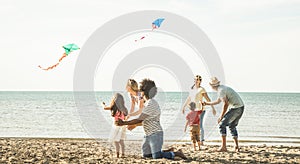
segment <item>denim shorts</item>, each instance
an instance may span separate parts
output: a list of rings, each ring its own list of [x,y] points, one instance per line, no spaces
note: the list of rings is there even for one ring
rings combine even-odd
[[[228,110],[228,111],[224,116],[221,121],[219,125],[220,132],[222,136],[226,136],[226,127],[228,126],[230,130],[232,136],[234,137],[238,137],[238,135],[236,127],[237,126],[240,119],[242,115],[244,110],[244,106],[241,107],[236,108],[232,108]]]

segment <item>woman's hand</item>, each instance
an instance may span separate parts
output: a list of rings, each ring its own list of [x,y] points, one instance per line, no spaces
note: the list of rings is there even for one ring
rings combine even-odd
[[[131,116],[129,113],[126,117],[126,120],[128,120]]]
[[[223,117],[219,117],[218,120],[218,124],[222,121]]]
[[[182,109],[182,114],[186,113],[185,112],[185,109],[183,107]]]
[[[212,110],[214,116],[216,116],[217,112],[215,108],[213,108],[213,112]]]
[[[212,105],[212,112],[215,117],[216,115],[216,111],[214,107]]]
[[[131,95],[131,102],[135,102],[134,103],[136,102],[136,98],[135,97]]]

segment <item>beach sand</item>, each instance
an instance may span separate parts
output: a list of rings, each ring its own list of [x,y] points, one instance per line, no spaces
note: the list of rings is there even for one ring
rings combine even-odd
[[[202,146],[201,151],[193,151],[193,150],[190,144],[185,144],[181,143],[170,145],[177,150],[181,149],[187,157],[187,160],[183,160],[179,158],[175,158],[175,160],[161,159],[154,160],[152,159],[146,159],[141,157],[140,152],[141,141],[126,141],[126,149],[127,153],[125,158],[116,158],[115,155],[114,149],[111,144],[103,140],[81,139],[55,139],[33,138],[0,138],[0,163],[173,163],[213,163],[291,163],[300,163],[300,147],[296,146],[270,146],[262,145],[258,146],[250,145],[245,146],[241,145],[241,152],[237,153],[232,150],[234,150],[233,146],[228,145],[228,152],[216,152],[220,145],[213,145],[213,144]]]

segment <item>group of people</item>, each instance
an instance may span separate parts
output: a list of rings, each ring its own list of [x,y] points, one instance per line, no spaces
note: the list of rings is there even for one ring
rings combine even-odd
[[[131,103],[129,112],[125,105],[124,97],[119,93],[115,93],[109,106],[103,103],[104,110],[111,110],[111,116],[114,117],[114,127],[110,139],[114,142],[116,149],[116,156],[120,158],[120,148],[121,150],[121,157],[125,157],[125,146],[124,142],[126,135],[126,129],[132,130],[137,126],[143,126],[145,136],[142,145],[142,153],[143,157],[172,159],[176,156],[186,159],[186,157],[181,150],[175,152],[170,150],[162,150],[163,140],[163,129],[160,123],[161,110],[159,104],[154,98],[157,93],[157,88],[155,82],[149,79],[143,79],[139,84],[133,79],[129,79],[126,86],[126,89],[130,98]],[[198,143],[199,150],[204,141],[204,133],[203,122],[206,109],[203,106],[211,105],[213,114],[216,115],[215,105],[223,102],[223,108],[220,116],[218,120],[219,127],[222,138],[222,145],[219,151],[227,151],[226,146],[226,128],[228,125],[235,142],[235,150],[239,152],[238,139],[238,135],[236,127],[243,113],[244,107],[243,101],[235,91],[229,87],[220,84],[220,81],[214,76],[209,83],[213,90],[218,91],[218,99],[212,102],[205,89],[201,85],[202,80],[201,76],[196,75],[194,81],[195,82],[191,88],[191,90],[182,108],[183,115],[187,106],[191,111],[186,116],[185,132],[188,126],[189,126],[191,138],[195,151]],[[205,97],[206,101],[202,101]]]
[[[226,137],[227,133],[226,128],[228,126],[233,137],[235,144],[235,151],[240,151],[238,144],[238,133],[236,128],[244,110],[244,104],[239,94],[229,87],[224,85],[221,85],[219,80],[215,77],[211,78],[209,83],[213,90],[217,91],[218,97],[215,101],[211,101],[203,87],[201,87],[202,78],[200,75],[196,75],[194,79],[194,83],[187,99],[183,106],[182,110],[183,114],[187,105],[191,111],[186,115],[186,119],[185,132],[188,125],[190,128],[190,134],[192,142],[193,142],[194,150],[196,150],[196,143],[197,143],[200,151],[200,145],[203,145],[204,139],[204,131],[203,124],[205,112],[207,110],[203,107],[209,105],[211,106],[213,115],[217,115],[214,106],[222,102],[223,102],[222,110],[220,115],[218,119],[218,123],[220,132],[222,139],[222,145],[218,151],[222,152],[227,151],[226,144]],[[202,101],[204,97],[207,101]]]

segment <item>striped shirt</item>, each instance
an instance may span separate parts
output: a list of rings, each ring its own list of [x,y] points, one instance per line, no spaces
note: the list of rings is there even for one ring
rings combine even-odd
[[[159,105],[156,100],[152,99],[150,99],[145,102],[144,110],[143,108],[142,114],[145,114],[146,116],[143,120],[143,128],[146,136],[148,136],[157,132],[162,131],[162,128],[160,124],[160,117],[161,111]]]

